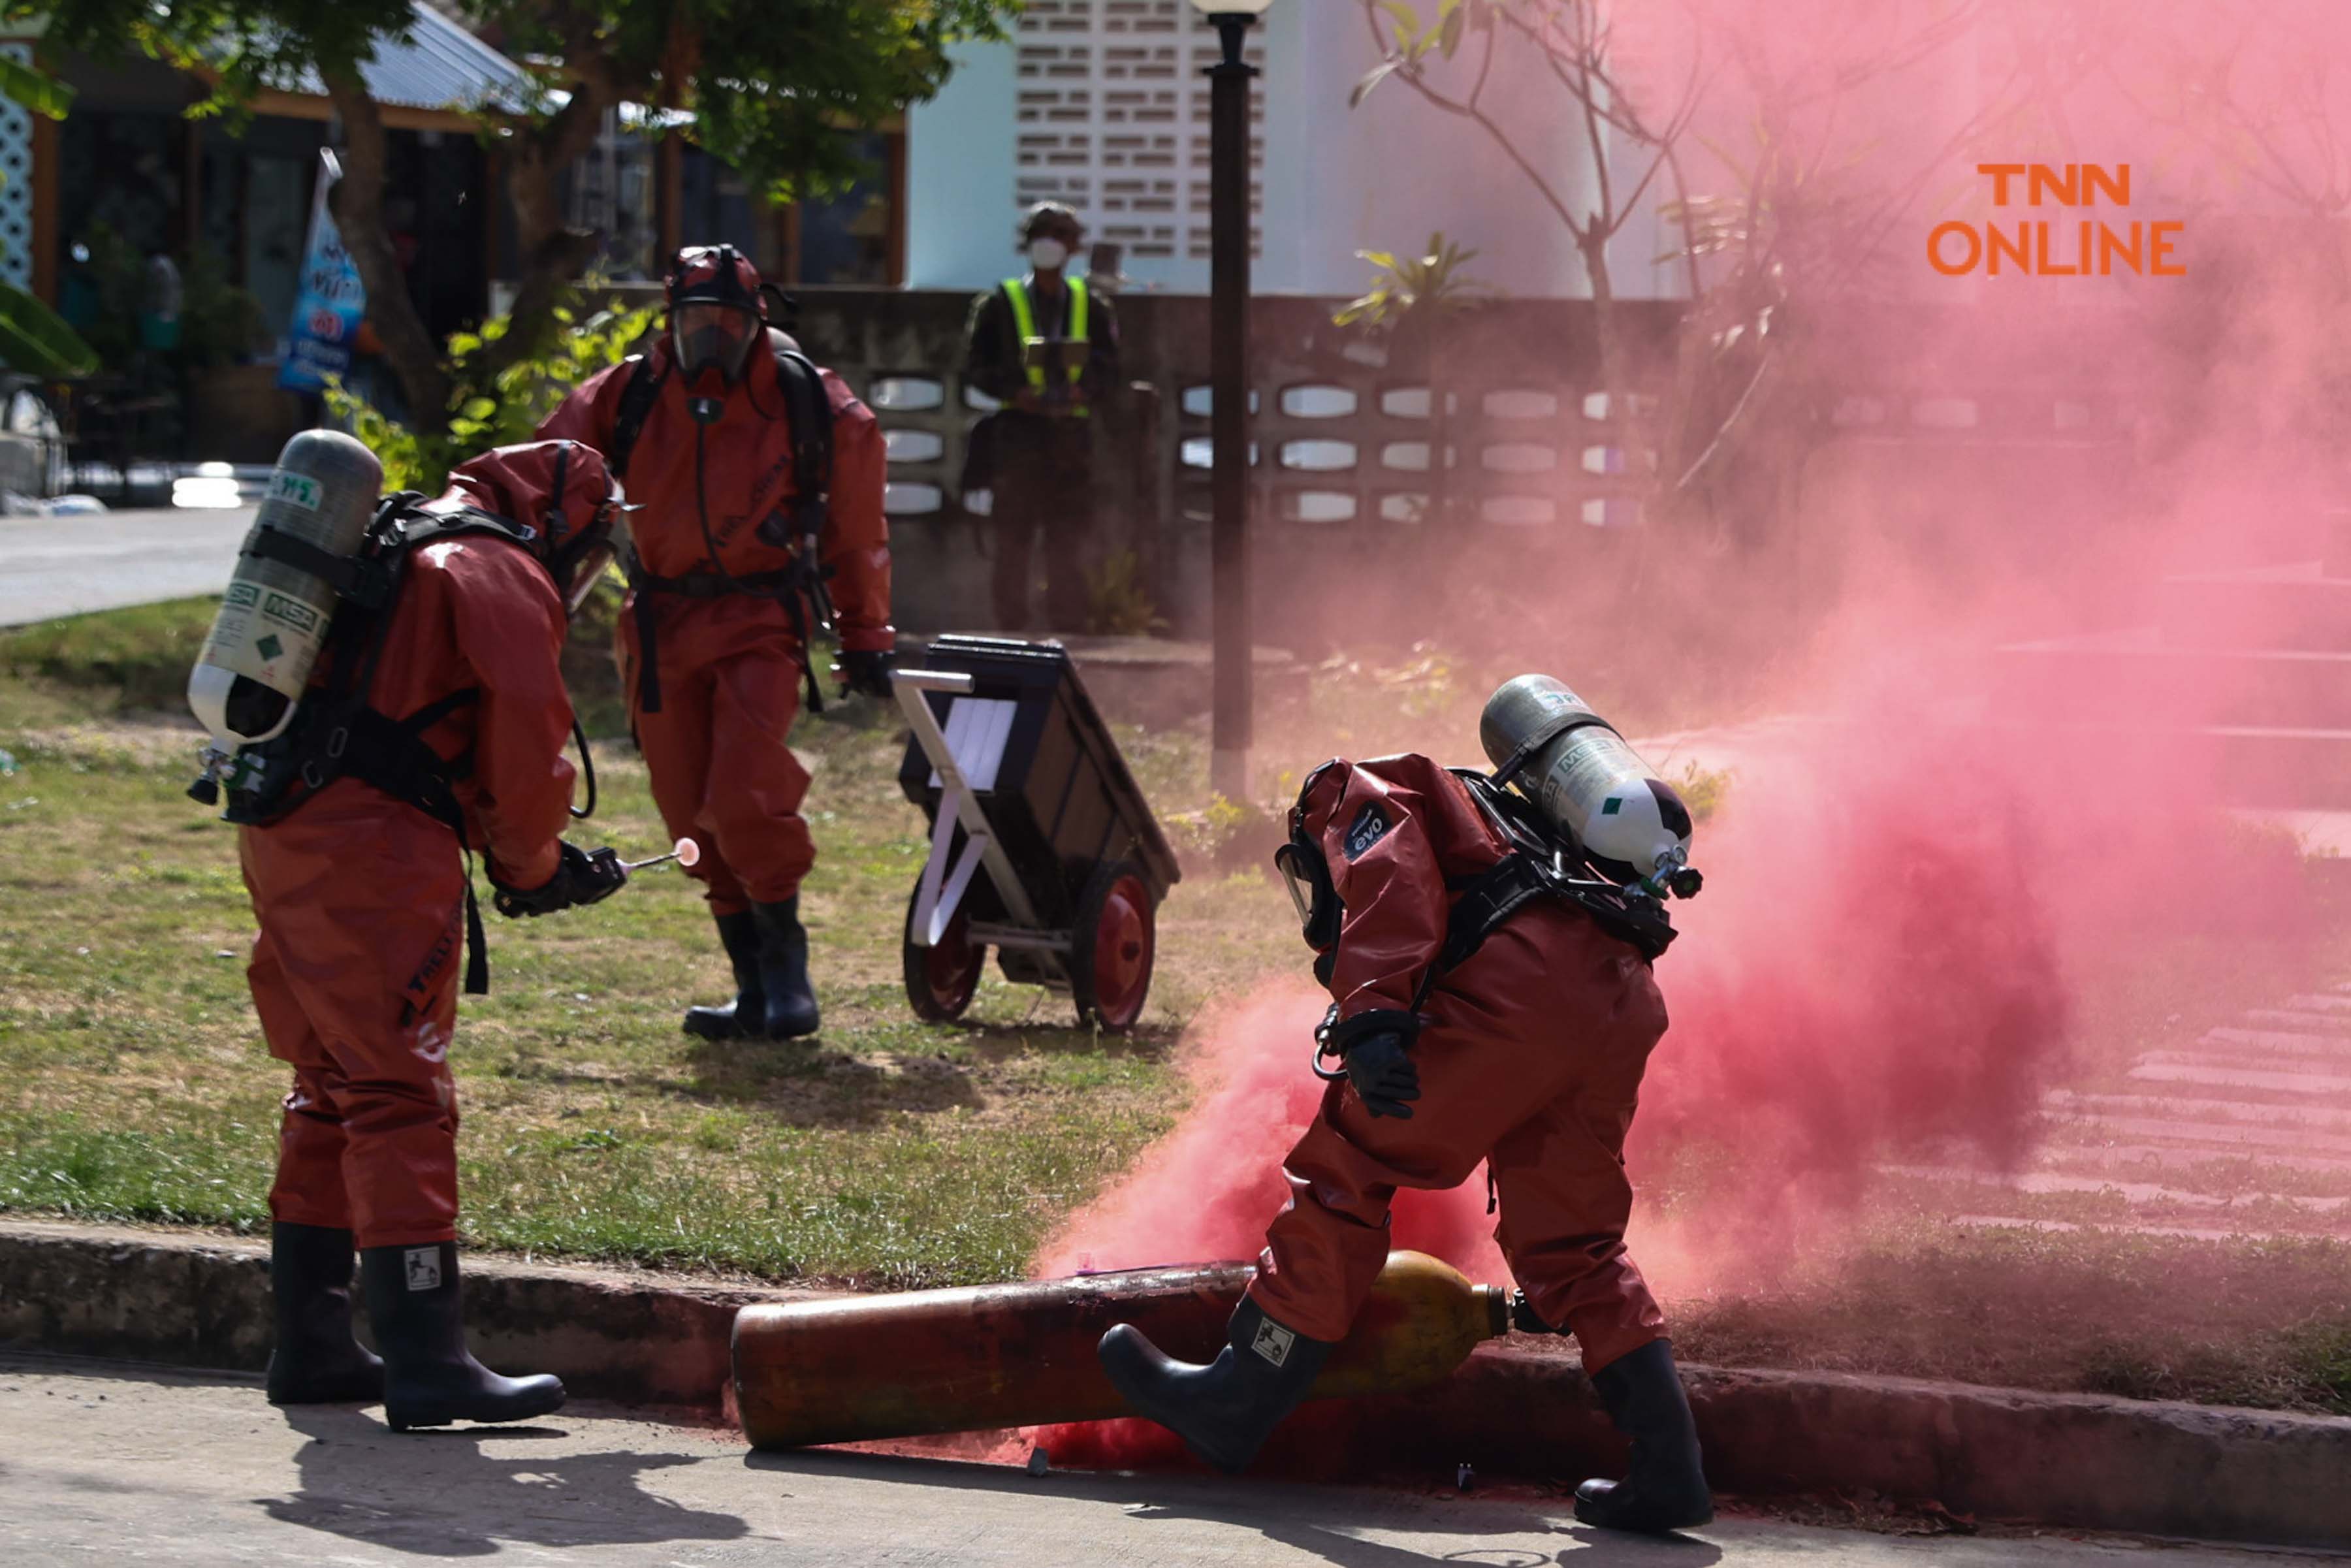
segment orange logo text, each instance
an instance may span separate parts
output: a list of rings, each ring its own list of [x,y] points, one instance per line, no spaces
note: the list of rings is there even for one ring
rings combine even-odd
[[[2131,203],[2130,165],[1981,163],[1976,171],[1991,180],[1994,208],[2070,209],[2080,216],[2001,215],[1979,224],[1956,220],[1936,225],[1928,237],[1928,258],[1936,271],[1946,276],[2022,274],[2050,277],[2112,276],[2118,272],[2158,277],[2184,277],[2187,267],[2172,255],[2185,225],[2179,220],[2146,221],[2120,216]]]

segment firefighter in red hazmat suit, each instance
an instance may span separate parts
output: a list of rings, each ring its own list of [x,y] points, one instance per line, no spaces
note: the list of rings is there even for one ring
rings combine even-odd
[[[1319,1040],[1345,1064],[1284,1165],[1292,1197],[1270,1226],[1258,1275],[1231,1322],[1228,1346],[1207,1367],[1171,1361],[1130,1325],[1111,1330],[1101,1358],[1128,1402],[1222,1469],[1239,1469],[1310,1387],[1332,1345],[1343,1338],[1389,1253],[1388,1207],[1397,1188],[1452,1188],[1487,1160],[1500,1215],[1496,1235],[1520,1282],[1519,1327],[1573,1333],[1612,1414],[1635,1441],[1627,1482],[1591,1481],[1579,1493],[1579,1517],[1618,1528],[1669,1530],[1712,1517],[1691,1421],[1656,1302],[1624,1246],[1632,1194],[1620,1157],[1647,1058],[1667,1022],[1647,956],[1573,902],[1528,898],[1469,941],[1456,911],[1514,845],[1464,779],[1420,755],[1356,763],[1334,759],[1310,776],[1294,808],[1282,867],[1310,891],[1300,899],[1318,976],[1335,1000]]]
[[[462,966],[470,989],[486,988],[465,854],[482,852],[503,914],[539,914],[601,899],[625,880],[611,850],[587,854],[562,841],[575,771],[562,755],[574,718],[559,668],[569,607],[609,564],[613,487],[595,450],[564,441],[496,449],[460,466],[439,500],[388,503],[370,533],[375,561],[397,572],[381,608],[341,607],[294,727],[263,750],[260,779],[230,795],[244,876],[259,922],[248,978],[270,1053],[293,1067],[271,1199],[277,1339],[268,1371],[267,1396],[277,1405],[381,1399],[394,1428],[529,1417],[559,1407],[564,1390],[554,1377],[503,1378],[486,1370],[465,1351],[455,1240],[457,1113],[448,1058]],[[352,1340],[350,1289],[355,1247],[381,1362]]]
[[[649,352],[589,380],[540,428],[597,446],[624,479],[632,503],[631,592],[619,630],[633,730],[646,760],[655,800],[673,836],[695,838],[702,856],[690,873],[701,880],[737,985],[732,1003],[688,1009],[684,1030],[705,1039],[802,1037],[820,1028],[797,897],[815,852],[800,807],[810,778],[787,744],[804,684],[812,705],[821,701],[809,663],[820,612],[810,587],[828,589],[847,689],[888,696],[890,564],[883,505],[886,458],[878,423],[836,375],[817,369],[768,325],[758,273],[729,246],[681,250],[668,279],[670,329]]]

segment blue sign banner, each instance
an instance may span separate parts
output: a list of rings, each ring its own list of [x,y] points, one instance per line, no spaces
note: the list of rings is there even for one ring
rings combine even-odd
[[[315,193],[300,284],[278,381],[281,388],[307,392],[320,392],[329,381],[349,372],[353,342],[365,312],[365,290],[355,266],[341,241],[328,204],[329,193],[341,172],[331,150],[321,150],[321,172]]]

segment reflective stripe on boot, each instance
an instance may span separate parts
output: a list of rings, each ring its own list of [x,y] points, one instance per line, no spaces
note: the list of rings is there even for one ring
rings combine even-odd
[[[276,1335],[266,1375],[266,1396],[274,1406],[379,1402],[383,1396],[382,1362],[353,1338],[351,1285],[355,1256],[350,1230],[274,1221],[271,1229],[271,1281]]]
[[[1114,1385],[1135,1411],[1179,1436],[1195,1455],[1228,1474],[1245,1469],[1280,1422],[1304,1399],[1334,1344],[1308,1339],[1267,1315],[1246,1295],[1229,1322],[1227,1346],[1207,1365],[1176,1361],[1158,1350],[1138,1329],[1123,1323],[1113,1326],[1101,1341],[1097,1354]]]
[[[418,1246],[367,1249],[360,1253],[361,1274],[369,1312],[385,1365],[384,1404],[388,1424],[395,1430],[440,1426],[457,1420],[499,1423],[549,1414],[563,1406],[566,1392],[558,1378],[545,1375],[511,1378],[491,1373],[468,1354],[464,1333],[457,1249],[453,1241]]]

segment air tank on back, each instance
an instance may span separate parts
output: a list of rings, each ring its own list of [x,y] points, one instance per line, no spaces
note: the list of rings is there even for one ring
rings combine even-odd
[[[1557,827],[1573,835],[1597,870],[1619,883],[1643,882],[1679,871],[1687,856],[1692,818],[1677,791],[1652,770],[1622,737],[1565,685],[1547,675],[1526,674],[1503,684],[1488,701],[1480,720],[1480,745],[1498,770],[1524,757],[1510,781]]]
[[[189,706],[223,751],[266,740],[285,729],[304,691],[336,606],[336,589],[304,567],[256,553],[264,531],[275,531],[333,557],[350,558],[359,553],[381,490],[382,465],[366,445],[348,434],[322,429],[296,434],[282,451],[188,685]]]

